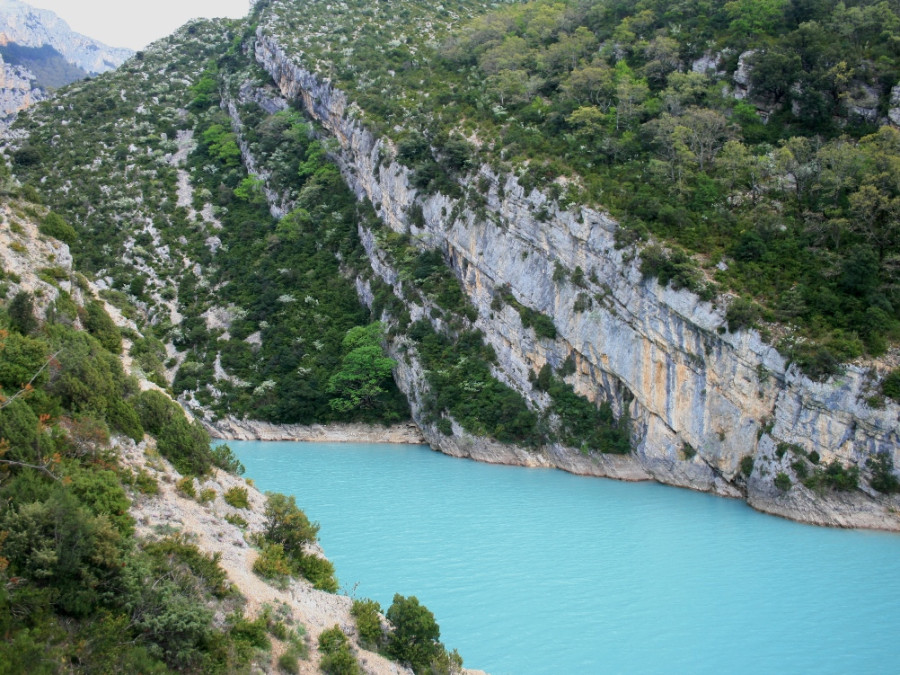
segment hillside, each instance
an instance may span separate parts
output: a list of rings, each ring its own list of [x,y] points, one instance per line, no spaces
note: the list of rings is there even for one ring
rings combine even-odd
[[[6,176],[0,206],[0,630],[0,673],[121,672],[128,670],[145,673],[327,672],[412,673],[383,654],[422,669],[405,644],[427,629],[423,653],[447,673],[460,671],[461,659],[443,649],[434,617],[413,598],[397,597],[388,612],[395,624],[386,624],[376,603],[338,595],[334,569],[317,544],[318,523],[310,523],[291,497],[261,493],[240,476],[244,469],[226,446],[211,447],[207,433],[145,375],[154,373],[156,341],[139,333],[135,324],[98,296],[98,287],[73,268],[68,246],[55,237],[71,238],[75,232],[56,214],[23,198]]]
[[[816,523],[896,529],[898,315],[896,215],[896,65],[890,29],[898,14],[891,5],[712,3],[701,11],[601,3],[516,3],[500,8],[463,0],[433,8],[411,0],[391,4],[390,13],[370,4],[273,1],[258,3],[247,21],[193,23],[110,74],[66,88],[53,106],[41,106],[17,125],[21,137],[7,148],[17,174],[75,227],[74,253],[113,302],[134,303],[136,323],[159,339],[165,350],[156,376],[211,425],[230,416],[284,423],[415,420],[433,447],[451,454],[637,480],[650,479],[745,499],[760,509]],[[796,69],[781,66],[805,39],[809,45]]]

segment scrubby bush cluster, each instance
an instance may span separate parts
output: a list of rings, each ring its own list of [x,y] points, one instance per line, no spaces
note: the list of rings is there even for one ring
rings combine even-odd
[[[229,609],[232,590],[217,557],[204,554],[183,535],[152,541],[136,540],[127,487],[151,494],[159,489],[153,477],[121,467],[111,446],[112,435],[141,440],[146,430],[159,435],[161,447],[175,460],[192,469],[209,468],[211,453],[203,438],[183,434],[190,426],[181,410],[157,391],[140,395],[135,381],[125,375],[116,354],[120,343],[77,330],[53,312],[42,322],[25,296],[0,308],[0,636],[0,669],[5,672],[52,673],[61,669],[82,672],[236,672],[246,668],[269,643],[264,628]]]
[[[311,523],[304,512],[296,504],[295,497],[269,492],[266,508],[266,525],[258,541],[262,550],[254,565],[254,572],[282,584],[289,576],[299,576],[307,579],[318,589],[333,592],[338,591],[338,583],[335,577],[333,564],[328,560],[308,551],[308,547],[316,543],[319,527],[318,523]]]
[[[462,660],[456,651],[448,652],[440,639],[440,629],[432,612],[413,596],[406,597],[396,593],[391,604],[385,615],[388,624],[383,626],[380,618],[381,610],[379,603],[371,600],[354,600],[351,611],[363,646],[380,652],[393,659],[409,666],[418,675],[427,673],[432,675],[458,673],[462,666]]]

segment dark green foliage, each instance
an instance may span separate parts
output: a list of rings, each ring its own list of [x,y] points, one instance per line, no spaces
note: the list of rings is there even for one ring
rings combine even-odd
[[[143,428],[157,437],[157,448],[164,457],[173,463],[176,469],[184,475],[203,475],[208,472],[213,464],[214,456],[209,444],[209,435],[198,421],[189,421],[180,406],[160,392],[151,390],[141,393],[137,398],[135,406]]]
[[[39,441],[41,435],[39,428],[39,418],[25,401],[17,400],[4,406],[0,411],[0,439],[10,443],[7,452],[8,459],[16,461],[34,462],[42,456]]]
[[[330,675],[356,675],[361,671],[358,664],[350,649],[349,639],[336,624],[333,628],[323,631],[319,637],[319,650],[324,655],[320,664],[321,671]]]
[[[552,401],[550,412],[557,416],[559,421],[558,436],[563,444],[578,448],[584,452],[595,452],[621,454],[627,454],[631,451],[629,422],[626,414],[617,422],[613,416],[611,406],[606,401],[597,406],[575,392],[572,386],[559,379],[552,378],[547,389]]]
[[[84,325],[87,331],[98,340],[104,348],[115,354],[120,354],[122,350],[122,339],[121,334],[101,302],[92,300],[88,302],[85,308]]]
[[[382,645],[385,637],[380,618],[381,610],[380,604],[373,600],[365,599],[363,600],[354,600],[351,610],[351,614],[355,619],[361,646],[377,651]]]
[[[140,442],[143,438],[144,432],[137,414],[131,403],[122,399],[112,399],[109,403],[106,414],[106,417],[111,427],[127,436],[136,442]]]
[[[305,554],[294,560],[293,568],[295,572],[312,583],[315,588],[331,593],[335,593],[339,590],[339,585],[335,575],[335,570],[332,561],[313,554]]]
[[[792,487],[792,483],[788,475],[783,472],[779,472],[776,476],[774,480],[774,485],[780,490],[784,492],[788,491]]]
[[[894,494],[900,491],[900,481],[894,473],[893,457],[887,452],[883,452],[870,457],[867,462],[867,466],[872,474],[870,482],[871,487],[880,492],[887,494]]]
[[[472,332],[460,334],[455,341],[434,331],[430,323],[424,320],[410,326],[409,335],[417,341],[418,352],[427,370],[427,379],[434,398],[429,403],[429,411],[436,415],[446,410],[466,430],[474,434],[491,436],[502,442],[534,443],[537,439],[537,416],[529,409],[520,395],[491,376],[489,363],[494,360],[493,351],[484,345],[480,334]]]
[[[701,289],[700,273],[693,261],[681,250],[668,251],[658,246],[650,246],[640,251],[641,263],[640,269],[644,278],[656,278],[661,286],[671,284],[674,289],[685,289],[697,292]]]
[[[803,482],[806,487],[814,490],[821,491],[827,488],[839,491],[851,491],[858,488],[859,478],[859,468],[855,466],[846,467],[837,460],[833,460],[827,466],[818,468]]]
[[[396,362],[385,355],[381,343],[383,336],[383,327],[379,322],[364,327],[360,326],[352,328],[343,339],[342,344],[346,351],[341,364],[341,368],[332,375],[328,382],[328,391],[338,395],[330,401],[332,408],[342,411],[348,411],[360,408],[370,409],[378,405],[380,395],[386,393],[385,384],[390,377]]]
[[[319,528],[318,523],[311,523],[303,511],[297,507],[295,498],[276,493],[269,493],[266,508],[266,524],[262,536],[264,544],[262,554],[253,569],[264,576],[275,579],[288,575],[302,576],[312,582],[315,587],[330,592],[336,592],[339,587],[334,575],[334,567],[330,561],[305,552],[305,546],[316,541]]]
[[[186,418],[182,416],[173,418],[171,423],[160,431],[157,438],[157,448],[162,455],[171,462],[179,472],[185,475],[205,475],[212,466],[212,454],[209,447],[209,435],[198,421],[188,422]]]
[[[729,332],[735,332],[739,330],[754,327],[760,316],[760,311],[757,305],[751,301],[741,298],[736,298],[728,307],[726,314],[727,327]]]
[[[240,476],[244,474],[245,468],[238,458],[227,444],[222,443],[212,447],[212,461],[215,466],[229,473]]]
[[[245,509],[249,508],[249,504],[247,488],[234,486],[226,491],[223,496],[226,503],[233,507]]]
[[[24,335],[28,335],[34,332],[38,327],[38,321],[35,315],[33,295],[25,291],[19,291],[12,299],[7,308],[7,312],[12,329]]]
[[[93,513],[69,490],[57,485],[45,501],[26,503],[5,510],[0,527],[8,534],[3,544],[3,554],[9,561],[9,573],[35,580],[40,587],[52,590],[55,603],[62,613],[78,617],[87,615],[96,610],[106,594],[114,593],[124,557],[123,540],[106,516]]]
[[[57,325],[51,332],[51,348],[58,351],[56,358],[61,373],[49,384],[49,391],[60,398],[62,405],[75,411],[94,414],[104,418],[116,400],[128,397],[133,390],[133,384],[125,377],[118,359],[90,335]]]
[[[753,470],[754,464],[754,460],[752,456],[749,455],[742,458],[740,464],[740,469],[741,473],[746,477],[750,476]]]
[[[276,493],[269,493],[265,512],[267,520],[263,535],[268,542],[282,544],[286,555],[292,558],[299,557],[303,554],[305,545],[316,541],[319,528],[318,523],[311,523],[303,511],[297,507],[295,497]]]
[[[44,234],[53,237],[71,245],[77,240],[77,234],[74,228],[69,224],[58,214],[51,211],[41,221],[39,227],[39,231]]]
[[[801,458],[798,458],[790,464],[795,473],[798,479],[805,480],[809,475],[809,468],[805,460]]]
[[[48,359],[49,347],[45,341],[25,336],[18,333],[9,333],[4,337],[0,333],[0,389],[10,396],[27,385],[36,376],[33,386],[41,386],[47,381],[48,373],[40,370]]]
[[[391,657],[410,666],[418,674],[429,672],[433,664],[447,658],[446,650],[440,640],[440,630],[432,612],[419,602],[415,596],[405,597],[395,593],[392,604],[386,613],[386,617],[393,627],[388,639],[386,650]]]
[[[900,369],[895,369],[884,378],[881,385],[882,393],[896,402],[900,403]]]
[[[172,567],[175,563],[186,565],[197,578],[202,579],[208,590],[217,597],[224,597],[232,590],[226,573],[218,563],[222,555],[218,553],[207,555],[200,551],[195,544],[191,543],[182,535],[178,535],[145,545],[144,550],[152,556],[167,559],[168,565]]]

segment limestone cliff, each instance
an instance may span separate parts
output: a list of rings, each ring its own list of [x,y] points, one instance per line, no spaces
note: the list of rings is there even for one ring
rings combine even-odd
[[[479,314],[475,326],[483,330],[499,357],[498,377],[540,406],[527,377],[548,363],[557,368],[571,355],[577,371],[567,379],[577,392],[597,402],[609,401],[618,415],[627,408],[633,423],[634,454],[627,458],[586,459],[575,451],[552,446],[537,453],[469,437],[457,428],[450,438],[425,427],[425,434],[432,446],[451,454],[499,462],[558,467],[579,473],[658,481],[729,496],[744,496],[755,508],[818,524],[900,529],[894,501],[868,489],[848,497],[812,493],[797,481],[786,446],[864,469],[867,456],[885,452],[900,462],[899,406],[890,402],[880,409],[865,404],[872,376],[864,367],[849,365],[843,375],[820,384],[805,377],[754,331],[725,332],[723,310],[688,292],[664,288],[640,275],[634,250],[615,248],[616,223],[604,213],[584,207],[563,208],[535,189],[527,194],[513,176],[497,175],[485,166],[469,179],[488,186],[486,216],[481,217],[444,195],[418,195],[410,185],[408,168],[382,158],[393,156],[390,141],[373,136],[356,119],[344,94],[288,58],[274,38],[259,30],[255,55],[288,99],[301,99],[308,112],[341,143],[338,159],[347,181],[360,197],[368,197],[390,229],[410,234],[444,251]],[[491,301],[501,286],[508,286],[518,302],[553,318],[557,339],[538,339],[511,306],[492,310]],[[414,404],[422,379],[414,365],[398,367],[397,379]],[[376,273],[389,284],[398,285],[397,274],[380,264],[375,238],[362,233]],[[578,285],[553,273],[559,267],[570,272],[580,266],[586,277]],[[784,492],[772,484],[780,471],[793,478],[794,488]],[[575,311],[576,299],[583,293],[594,299],[590,311]],[[415,203],[421,207],[425,223],[418,227],[407,214]],[[741,461],[748,456],[755,460],[749,477],[742,474]]]
[[[289,57],[276,39],[261,29],[257,32],[256,57],[288,99],[297,99],[339,143],[338,159],[346,179],[359,196],[369,198],[385,225],[443,250],[479,315],[474,325],[482,330],[500,358],[496,376],[542,407],[527,378],[547,363],[557,367],[573,356],[577,371],[567,378],[577,392],[598,403],[609,400],[617,414],[629,411],[635,452],[627,458],[587,458],[568,448],[548,447],[536,452],[470,437],[455,425],[452,437],[426,427],[422,429],[432,446],[451,454],[498,462],[558,467],[579,473],[656,481],[747,499],[755,508],[812,523],[900,529],[896,502],[866,487],[849,495],[811,492],[801,484],[791,465],[793,454],[816,452],[824,463],[835,459],[864,470],[867,457],[883,452],[900,461],[899,406],[871,407],[864,402],[872,386],[870,371],[850,364],[841,376],[820,384],[805,377],[754,331],[725,332],[723,309],[692,295],[642,279],[634,250],[615,247],[616,222],[600,211],[576,206],[562,207],[537,190],[526,192],[513,175],[498,175],[485,165],[467,180],[488,186],[483,214],[443,195],[420,195],[410,186],[409,170],[394,160],[392,143],[365,130],[345,95]],[[492,299],[505,286],[521,304],[553,318],[557,339],[538,339],[510,306],[492,310]],[[425,386],[414,357],[402,361],[396,375],[421,421],[416,392]],[[400,284],[397,273],[381,262],[375,238],[361,232],[376,273],[393,287]],[[780,472],[792,478],[793,488],[782,491],[772,483]],[[577,283],[553,271],[583,269],[585,279]],[[576,300],[587,293],[591,309],[576,308]],[[408,216],[412,206],[421,207],[422,220]],[[424,308],[410,307],[414,319],[425,315]],[[365,299],[368,287],[360,282],[360,291]]]
[[[34,75],[25,68],[7,63],[0,57],[0,118],[7,119],[14,117],[18,112],[48,97],[46,91],[34,85]]]

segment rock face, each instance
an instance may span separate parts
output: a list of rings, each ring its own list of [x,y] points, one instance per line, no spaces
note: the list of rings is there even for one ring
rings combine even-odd
[[[48,97],[47,92],[39,87],[34,86],[34,75],[25,68],[6,63],[0,55],[0,118],[9,118],[13,117],[22,110]]]
[[[514,176],[498,175],[483,166],[468,182],[487,188],[485,209],[480,215],[445,195],[419,195],[409,182],[409,170],[394,161],[390,141],[374,137],[355,118],[345,95],[289,57],[273,37],[259,29],[255,56],[288,99],[301,100],[311,115],[339,142],[338,160],[347,181],[360,197],[368,197],[387,226],[443,251],[479,314],[473,326],[482,330],[498,355],[497,377],[523,394],[536,409],[543,405],[527,378],[547,363],[556,368],[573,357],[577,371],[566,379],[579,393],[596,402],[608,401],[617,415],[629,412],[635,453],[627,457],[585,457],[570,448],[548,447],[536,452],[469,436],[456,426],[450,437],[422,425],[431,446],[451,454],[487,461],[562,468],[573,472],[635,480],[647,479],[746,499],[758,509],[820,524],[900,529],[895,502],[872,491],[854,493],[852,498],[812,493],[800,484],[790,465],[792,452],[776,452],[792,443],[799,452],[817,451],[825,463],[835,459],[864,469],[867,456],[887,452],[900,463],[897,404],[874,408],[863,403],[872,385],[867,370],[850,365],[842,376],[823,384],[809,381],[754,332],[726,333],[722,310],[688,292],[671,290],[641,277],[635,251],[615,248],[616,223],[607,214],[587,208],[564,209],[537,190],[526,192]],[[557,339],[541,339],[523,326],[515,308],[491,309],[493,297],[505,286],[521,304],[553,318]],[[426,385],[414,357],[397,367],[397,382],[410,397],[418,421],[417,393]],[[398,275],[384,261],[370,232],[360,232],[375,271],[387,284],[398,285]],[[785,492],[772,485],[778,472],[790,476],[794,486]],[[576,311],[576,300],[585,294],[593,300],[590,310]],[[414,204],[422,209],[418,227],[407,215]],[[752,472],[746,477],[740,466],[746,456],[754,459]],[[410,307],[413,320],[425,315],[424,308]],[[572,272],[582,269],[584,281],[572,282]],[[358,289],[365,300],[368,288],[361,282]]]
[[[75,32],[71,30],[68,24],[51,11],[35,8],[17,0],[0,0],[0,32],[6,41],[30,47],[52,46],[69,62],[92,74],[99,74],[116,68],[134,53],[131,49],[110,47],[98,41]]]

